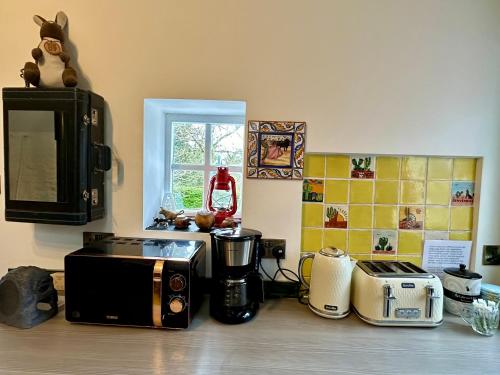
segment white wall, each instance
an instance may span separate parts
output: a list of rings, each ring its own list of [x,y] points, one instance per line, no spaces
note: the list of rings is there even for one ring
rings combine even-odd
[[[484,156],[481,204],[478,226],[477,245],[500,243],[499,223],[500,201],[498,196],[500,153],[500,2],[495,0],[379,0],[308,1],[274,0],[205,0],[79,1],[27,1],[20,3],[1,1],[0,45],[4,48],[0,60],[0,82],[2,86],[22,86],[18,72],[38,42],[38,28],[31,19],[33,13],[52,18],[59,9],[65,10],[69,18],[69,46],[77,48],[76,64],[83,73],[82,85],[104,96],[108,105],[108,125],[115,153],[121,157],[124,173],[113,181],[110,217],[82,228],[0,222],[0,235],[3,241],[0,270],[23,264],[35,264],[56,268],[61,267],[64,254],[80,246],[82,230],[111,230],[118,234],[130,236],[151,235],[142,231],[142,156],[143,98],[227,99],[247,101],[247,119],[302,120],[308,123],[306,150],[310,152],[381,153]],[[301,182],[259,181],[245,180],[243,218],[245,226],[262,230],[265,236],[287,239],[288,265],[295,269],[300,249]],[[481,267],[478,251],[475,269],[500,284],[500,267]]]

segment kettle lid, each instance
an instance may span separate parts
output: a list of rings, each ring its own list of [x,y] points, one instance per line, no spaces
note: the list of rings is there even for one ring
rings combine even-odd
[[[445,268],[443,271],[448,274],[457,277],[467,279],[480,279],[483,277],[480,274],[466,270],[466,266],[465,264],[461,264],[460,263],[459,268]]]
[[[320,250],[319,253],[322,255],[330,257],[341,257],[348,256],[348,254],[344,251],[340,249],[338,249],[334,247],[328,247]]]

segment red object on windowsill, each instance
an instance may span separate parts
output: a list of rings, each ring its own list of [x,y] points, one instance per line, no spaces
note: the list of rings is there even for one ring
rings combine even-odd
[[[235,179],[230,175],[227,167],[218,167],[216,175],[211,178],[207,198],[207,209],[214,213],[215,219],[214,226],[219,227],[224,220],[225,219],[232,216],[236,213],[237,209],[236,186]],[[227,195],[223,197],[216,197],[221,194]],[[229,197],[229,191],[231,191],[231,196]],[[222,201],[227,200],[227,203]]]

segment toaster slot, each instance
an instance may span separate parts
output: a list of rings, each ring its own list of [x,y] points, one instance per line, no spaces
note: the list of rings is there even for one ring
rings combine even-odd
[[[393,265],[401,271],[404,271],[401,273],[408,274],[415,273],[415,271],[410,268],[402,262],[394,262]]]

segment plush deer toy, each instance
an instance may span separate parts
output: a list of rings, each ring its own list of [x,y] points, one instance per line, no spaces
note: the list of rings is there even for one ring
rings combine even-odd
[[[48,21],[36,14],[33,18],[36,24],[40,26],[40,33],[41,41],[37,48],[32,49],[32,53],[35,63],[27,61],[21,75],[24,79],[27,87],[31,85],[38,87],[73,87],[77,85],[77,75],[75,70],[69,66],[70,57],[64,50],[64,34],[63,29],[67,23],[67,16],[61,11],[56,14],[55,21]]]

